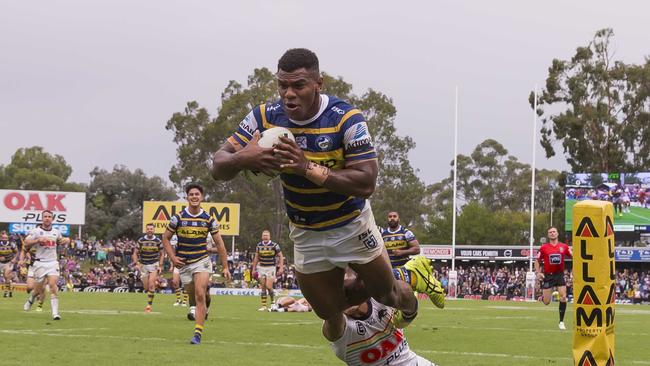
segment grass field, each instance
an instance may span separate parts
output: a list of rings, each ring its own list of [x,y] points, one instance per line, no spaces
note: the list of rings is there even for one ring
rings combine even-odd
[[[616,215],[614,218],[614,225],[650,225],[650,209],[632,206],[630,209],[630,213],[624,213],[620,216]],[[579,201],[571,199],[566,200],[565,220],[566,224],[565,228],[568,232],[572,230],[573,211],[573,206]]]
[[[1,365],[305,365],[341,365],[320,334],[321,323],[313,313],[258,313],[259,298],[239,296],[221,296],[214,299],[211,314],[206,326],[202,346],[193,346],[188,344],[194,324],[185,318],[186,308],[172,307],[173,295],[157,295],[152,314],[144,314],[145,295],[141,294],[89,293],[63,293],[60,297],[62,321],[51,321],[48,300],[43,313],[22,311],[24,295],[20,292],[16,298],[0,299],[0,342],[5,350],[0,360]],[[445,310],[434,309],[430,303],[421,302],[420,315],[406,332],[411,348],[421,355],[442,366],[551,365],[571,365],[572,331],[560,331],[557,327],[557,303],[546,307],[538,303],[491,302],[489,301],[448,301]],[[650,365],[650,307],[621,305],[617,307],[616,326],[617,365]],[[572,310],[569,306],[566,321],[568,325],[573,322]]]

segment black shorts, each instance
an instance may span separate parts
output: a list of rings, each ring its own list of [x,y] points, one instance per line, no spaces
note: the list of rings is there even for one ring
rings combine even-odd
[[[566,286],[566,283],[564,278],[564,274],[561,272],[557,273],[549,274],[544,274],[544,278],[542,284],[542,289],[550,289],[554,287],[565,286]]]

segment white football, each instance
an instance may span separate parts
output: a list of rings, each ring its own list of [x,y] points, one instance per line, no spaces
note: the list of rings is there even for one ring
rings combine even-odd
[[[260,138],[258,142],[259,146],[265,148],[270,148],[274,146],[280,142],[280,137],[286,137],[294,141],[295,139],[291,131],[286,128],[282,127],[273,127],[262,132]]]

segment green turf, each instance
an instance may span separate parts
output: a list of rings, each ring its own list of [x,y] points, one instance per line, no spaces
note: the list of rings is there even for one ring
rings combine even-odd
[[[622,216],[615,215],[614,220],[614,225],[650,225],[650,209],[638,207],[630,207],[630,213],[623,213]],[[573,206],[579,201],[571,199],[566,199],[565,222],[565,231],[572,231],[573,211]]]
[[[340,365],[320,333],[320,322],[313,313],[258,313],[259,299],[252,297],[223,296],[215,298],[211,315],[206,325],[203,344],[199,346],[188,345],[194,324],[185,318],[185,308],[172,307],[173,295],[157,295],[154,304],[154,314],[144,314],[145,296],[141,294],[63,293],[60,297],[62,321],[51,321],[48,302],[43,313],[21,311],[25,294],[9,299],[0,298],[0,340],[4,349],[0,365],[172,365]],[[448,301],[445,310],[434,309],[430,303],[422,302],[419,316],[406,332],[411,347],[419,354],[443,366],[550,365],[571,365],[572,332],[557,330],[557,303],[546,307],[539,303],[468,301]],[[617,307],[616,326],[617,365],[650,365],[650,330],[650,306],[621,306]],[[569,326],[573,319],[571,307],[568,307],[566,321]]]

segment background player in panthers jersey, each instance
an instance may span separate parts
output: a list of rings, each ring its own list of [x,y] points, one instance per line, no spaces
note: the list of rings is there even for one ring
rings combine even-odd
[[[34,298],[38,301],[36,311],[41,313],[45,296],[45,286],[40,287],[42,291],[39,293],[34,292],[36,287],[36,283],[34,277],[34,263],[36,248],[34,247],[28,250],[23,243],[21,247],[19,262],[19,267],[25,267],[26,275],[26,290],[29,300],[33,294]],[[25,309],[26,311],[30,309],[31,305],[28,300],[25,304]]]
[[[395,279],[367,198],[374,192],[378,171],[377,157],[367,125],[360,111],[336,97],[321,94],[322,82],[317,55],[306,49],[290,49],[278,61],[277,81],[280,100],[255,107],[240,124],[237,130],[213,157],[212,177],[221,180],[233,179],[241,170],[257,171],[270,175],[280,170],[286,209],[290,223],[290,236],[294,244],[296,274],[301,290],[319,317],[325,320],[340,316],[347,305],[343,284],[344,268],[349,265],[355,270],[372,297],[382,303],[400,309],[397,318],[405,326],[416,317],[418,302],[409,286]],[[258,143],[261,132],[276,126],[288,128],[295,137],[295,141],[282,137],[274,148],[261,148]]]
[[[163,236],[163,243],[165,251],[173,265],[180,269],[181,282],[188,292],[190,297],[194,296],[196,303],[195,325],[194,334],[190,342],[192,344],[200,344],[206,315],[206,303],[209,298],[208,286],[210,276],[212,272],[212,263],[208,256],[207,243],[207,236],[211,235],[217,246],[217,251],[222,262],[224,279],[230,280],[230,274],[227,263],[227,256],[224,243],[219,233],[219,223],[201,208],[204,191],[202,185],[192,183],[187,185],[185,190],[189,205],[178,214],[173,215]],[[175,233],[178,241],[175,254],[172,249],[170,239]]]
[[[163,267],[164,257],[161,252],[162,248],[162,241],[154,233],[154,225],[150,223],[146,225],[146,234],[138,239],[136,248],[133,253],[133,260],[141,273],[141,278],[144,290],[147,291],[147,305],[144,312],[150,313],[156,288],[156,282]]]
[[[570,247],[564,243],[558,242],[559,231],[554,227],[549,227],[547,234],[550,242],[541,246],[536,261],[534,262],[538,280],[542,280],[542,289],[543,293],[542,300],[545,305],[550,305],[553,288],[556,287],[559,294],[559,328],[563,330],[567,328],[563,321],[567,304],[567,296],[566,285],[564,277],[565,261],[565,257],[572,258],[572,252]],[[543,263],[543,273],[540,267],[540,263]]]
[[[270,231],[264,230],[262,233],[262,240],[256,245],[256,252],[252,264],[252,271],[257,272],[261,290],[261,298],[262,306],[259,311],[267,311],[267,293],[270,298],[270,303],[274,303],[274,292],[273,288],[276,277],[276,256],[279,260],[277,275],[281,276],[284,271],[284,257],[278,244],[272,241]]]
[[[34,267],[34,275],[36,283],[35,289],[25,305],[25,311],[30,308],[34,300],[34,293],[39,294],[43,289],[44,281],[46,278],[50,289],[50,297],[53,320],[59,320],[60,316],[58,310],[58,287],[57,283],[60,273],[57,252],[57,245],[69,245],[69,238],[64,238],[58,230],[52,227],[52,223],[54,216],[51,211],[46,210],[42,212],[42,224],[30,232],[24,242],[26,248],[36,247]]]
[[[12,297],[12,283],[14,275],[14,266],[16,262],[16,257],[17,249],[15,243],[11,242],[6,232],[2,231],[0,234],[0,273],[2,273],[4,277],[4,290],[3,297]]]
[[[405,265],[410,256],[420,254],[420,248],[419,243],[414,234],[409,230],[401,225],[400,224],[399,214],[394,211],[388,213],[388,227],[382,230],[382,238],[390,259],[392,267],[394,268]]]

